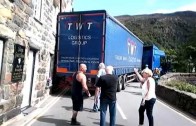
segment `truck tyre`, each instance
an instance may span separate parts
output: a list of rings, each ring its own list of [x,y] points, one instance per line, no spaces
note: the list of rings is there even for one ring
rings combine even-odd
[[[121,76],[119,76],[118,79],[117,92],[120,92],[122,88],[122,80],[123,80]]]
[[[122,90],[125,90],[126,86],[126,75],[122,76]]]
[[[137,75],[135,75],[134,78],[133,82],[140,82],[139,77],[138,79]]]

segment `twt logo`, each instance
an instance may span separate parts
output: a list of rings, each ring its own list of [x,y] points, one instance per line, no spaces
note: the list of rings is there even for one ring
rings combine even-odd
[[[66,22],[65,24],[65,28],[68,30],[80,30],[86,28],[84,29],[90,30],[92,26],[93,22],[77,23],[79,22]]]
[[[136,43],[132,40],[129,38],[128,37],[127,42],[128,54],[133,55],[135,54],[136,50]]]

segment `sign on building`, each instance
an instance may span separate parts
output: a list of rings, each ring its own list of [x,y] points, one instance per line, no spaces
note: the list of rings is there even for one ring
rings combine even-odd
[[[14,51],[14,58],[13,62],[12,77],[12,82],[17,82],[22,80],[23,72],[24,63],[25,53],[25,47],[17,44],[15,44]]]

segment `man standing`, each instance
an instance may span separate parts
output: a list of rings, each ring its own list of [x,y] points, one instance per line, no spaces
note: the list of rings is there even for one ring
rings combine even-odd
[[[107,66],[106,69],[106,75],[101,76],[96,85],[97,87],[101,87],[100,105],[100,126],[105,126],[105,121],[107,109],[108,105],[109,106],[110,120],[110,126],[115,126],[116,116],[116,93],[117,87],[118,77],[114,75],[112,75],[113,69],[113,67],[111,66]]]
[[[99,99],[101,91],[99,87],[96,87],[95,92],[94,100],[93,111],[96,112],[98,111],[100,107],[99,106],[100,100]],[[99,78],[101,77],[99,76],[102,76],[106,74],[105,69],[105,64],[104,63],[100,63],[99,66],[99,70],[96,78],[95,85],[97,83]]]
[[[71,95],[73,106],[73,114],[71,120],[71,125],[80,125],[79,121],[78,123],[76,119],[77,117],[78,111],[82,111],[83,109],[83,89],[89,97],[91,96],[88,90],[87,83],[86,85],[86,80],[87,80],[85,75],[84,73],[86,72],[87,68],[85,64],[80,64],[79,71],[76,72],[73,76],[73,82],[72,86]]]

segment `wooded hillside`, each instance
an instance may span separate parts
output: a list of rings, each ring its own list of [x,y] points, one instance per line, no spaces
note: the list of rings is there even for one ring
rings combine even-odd
[[[169,59],[169,60],[173,62],[174,69],[177,71],[187,71],[187,70],[190,65],[188,67],[186,64],[188,64],[188,59],[191,65],[192,63],[192,67],[196,65],[196,56],[195,58],[196,52],[196,12],[189,11],[185,11],[183,12],[178,12],[167,14],[161,14],[141,15],[131,16],[127,15],[119,16],[115,17],[131,31],[136,35],[143,41],[145,45],[154,44],[160,48],[161,49],[165,51]],[[177,68],[182,65],[185,65],[187,66],[187,68],[181,69]]]

